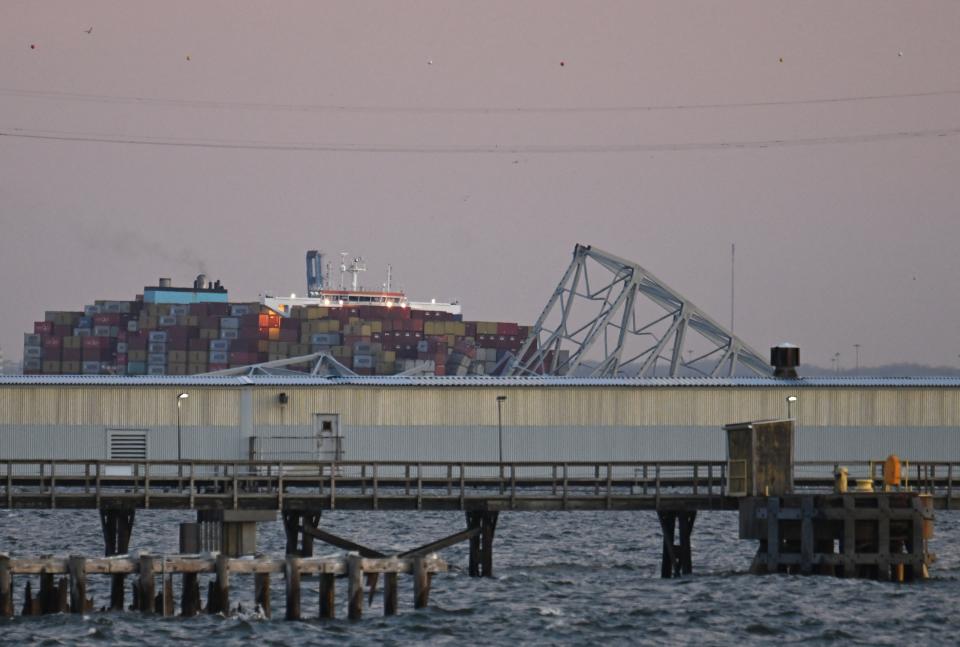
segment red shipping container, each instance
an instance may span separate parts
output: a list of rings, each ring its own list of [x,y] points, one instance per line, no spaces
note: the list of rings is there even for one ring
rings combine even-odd
[[[62,348],[61,351],[61,359],[64,361],[82,361],[82,349],[76,348]]]
[[[210,372],[215,371],[224,370],[230,367],[228,364],[216,363],[210,363],[207,367]]]
[[[45,337],[43,340],[43,344],[44,348],[57,349],[61,348],[62,344],[62,337]]]
[[[93,315],[93,325],[105,325],[109,326],[118,325],[120,321],[120,315],[113,313],[102,313]]]
[[[295,329],[281,329],[279,332],[279,341],[292,342],[297,342],[299,337],[299,330]]]
[[[98,349],[106,347],[110,339],[106,337],[98,337],[88,336],[82,338],[82,347],[85,349]]]
[[[118,353],[116,356],[116,362],[119,364],[126,364],[127,362],[127,356],[125,353],[123,354]]]
[[[226,303],[218,303],[210,302],[206,304],[208,315],[217,316],[227,316],[230,312],[230,304]]]
[[[43,335],[49,335],[53,333],[54,325],[52,322],[43,321],[34,322],[34,334]]]
[[[189,305],[189,310],[190,315],[201,317],[206,317],[208,314],[208,305],[205,303],[193,303]]]
[[[497,325],[497,331],[498,335],[515,335],[519,334],[519,328],[518,324],[514,323],[504,322],[499,322]]]
[[[188,340],[185,338],[178,338],[170,340],[169,337],[166,343],[166,347],[168,351],[188,351]]]
[[[146,337],[142,336],[138,334],[128,336],[127,341],[128,347],[128,351],[133,350],[146,350],[148,342]]]
[[[53,347],[49,347],[45,346],[42,351],[42,357],[44,361],[59,361],[61,358],[61,348],[58,346]]]
[[[196,338],[192,338],[188,340],[188,350],[193,351],[204,351],[208,350],[209,346],[209,340]]]
[[[106,352],[98,348],[82,348],[82,361],[101,361],[105,358]]]
[[[58,337],[62,337],[71,336],[73,333],[73,326],[69,325],[54,325],[53,331],[53,335]]]

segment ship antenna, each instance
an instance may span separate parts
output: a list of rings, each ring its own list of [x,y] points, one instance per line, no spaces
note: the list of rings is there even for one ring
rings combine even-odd
[[[392,265],[388,264],[387,267],[387,272],[386,291],[389,292],[391,291],[392,281]]]
[[[340,252],[341,259],[340,270],[339,287],[340,291],[344,291],[344,280],[345,272],[347,271],[346,258],[349,254],[348,252]]]

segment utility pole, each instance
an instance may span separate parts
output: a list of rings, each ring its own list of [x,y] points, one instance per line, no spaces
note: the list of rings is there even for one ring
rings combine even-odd
[[[860,362],[859,357],[860,349],[861,345],[858,343],[854,344],[855,352],[855,374],[859,376],[860,368]]]
[[[730,332],[733,333],[735,320],[734,314],[735,314],[734,308],[735,304],[735,243],[731,243],[731,290],[730,313]]]

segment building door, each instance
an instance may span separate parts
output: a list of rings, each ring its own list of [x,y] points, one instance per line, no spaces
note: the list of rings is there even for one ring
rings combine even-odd
[[[320,462],[337,462],[343,459],[342,440],[339,427],[339,414],[314,413],[314,436],[317,452],[317,457]]]

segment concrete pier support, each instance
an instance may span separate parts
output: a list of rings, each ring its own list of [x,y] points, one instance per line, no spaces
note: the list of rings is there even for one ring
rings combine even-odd
[[[135,518],[135,511],[132,507],[122,509],[100,509],[100,517],[105,546],[105,556],[109,556],[126,554],[129,549],[129,542]],[[124,586],[125,574],[116,574],[112,576],[111,587],[110,610],[124,610]]]

